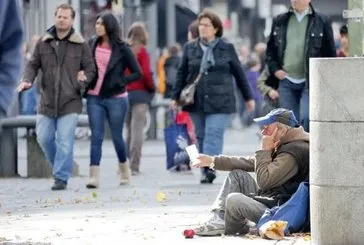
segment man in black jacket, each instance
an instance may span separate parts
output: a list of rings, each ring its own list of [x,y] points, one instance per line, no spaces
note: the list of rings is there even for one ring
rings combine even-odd
[[[291,7],[288,12],[277,16],[273,22],[272,28],[267,45],[266,58],[266,63],[269,69],[270,73],[275,75],[280,80],[278,89],[280,100],[280,107],[293,110],[296,117],[303,125],[306,131],[309,132],[309,58],[318,57],[336,57],[336,53],[331,23],[328,17],[316,12],[311,4],[311,0],[291,0]],[[299,111],[302,107],[302,112]]]

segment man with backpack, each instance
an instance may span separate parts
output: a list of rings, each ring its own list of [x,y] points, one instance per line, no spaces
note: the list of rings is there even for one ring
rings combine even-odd
[[[255,156],[245,157],[233,157],[221,155],[217,156],[210,156],[201,154],[198,158],[197,162],[192,163],[194,167],[209,167],[218,170],[231,171],[220,190],[212,209],[213,215],[209,221],[196,229],[196,235],[209,236],[227,234],[233,235],[238,233],[243,235],[248,232],[252,222],[257,223],[267,208],[271,208],[277,205],[281,205],[287,201],[296,191],[300,183],[308,180],[309,170],[309,134],[305,132],[302,126],[298,128],[298,122],[295,117],[293,111],[279,108],[273,110],[263,117],[254,119],[262,129],[261,149],[255,152]],[[256,181],[251,175],[247,172],[255,172]]]
[[[164,96],[164,98],[170,98],[171,96],[170,94],[173,87],[175,83],[177,71],[181,58],[179,54],[181,50],[180,45],[176,44],[170,47],[168,51],[170,56],[166,59],[164,67],[166,76],[166,88]]]

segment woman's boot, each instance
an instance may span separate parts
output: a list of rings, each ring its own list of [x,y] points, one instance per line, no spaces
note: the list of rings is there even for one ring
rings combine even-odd
[[[99,187],[100,171],[100,167],[98,166],[90,166],[89,175],[89,181],[86,187],[90,189],[97,188]]]

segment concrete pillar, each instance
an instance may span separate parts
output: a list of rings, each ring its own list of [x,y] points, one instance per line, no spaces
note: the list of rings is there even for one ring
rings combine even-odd
[[[363,244],[364,238],[364,173],[364,109],[363,105],[364,99],[363,95],[364,87],[363,79],[364,75],[364,58],[333,58],[329,59],[310,59],[310,66],[310,196],[311,218],[311,245],[340,245]]]

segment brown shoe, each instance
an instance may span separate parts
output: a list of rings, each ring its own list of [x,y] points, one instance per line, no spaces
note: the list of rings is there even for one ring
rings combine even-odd
[[[100,173],[100,167],[98,166],[90,166],[89,173],[89,180],[87,185],[86,186],[87,188],[92,189],[97,188],[99,187]]]
[[[122,185],[129,184],[131,179],[131,170],[130,170],[128,162],[124,162],[126,163],[119,163],[119,169],[120,181],[120,185]]]

